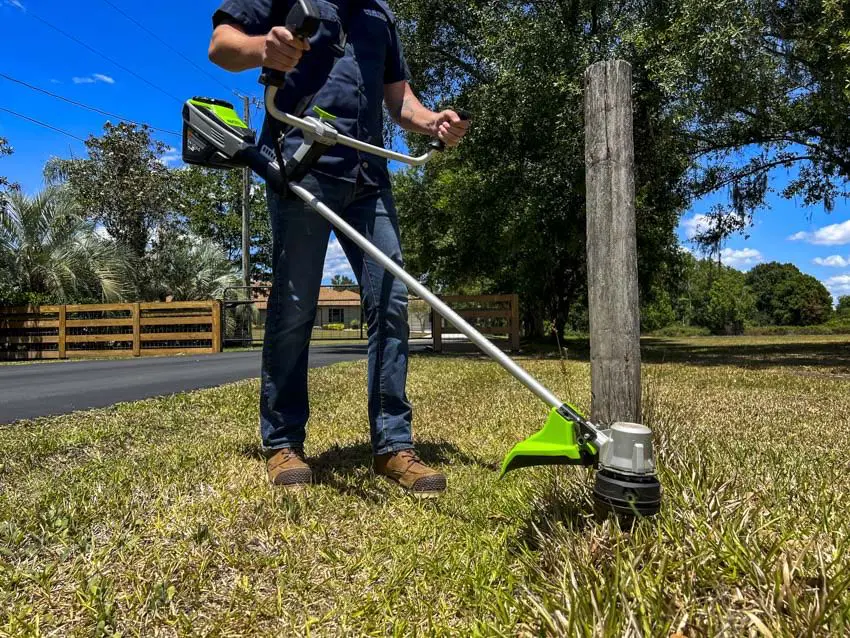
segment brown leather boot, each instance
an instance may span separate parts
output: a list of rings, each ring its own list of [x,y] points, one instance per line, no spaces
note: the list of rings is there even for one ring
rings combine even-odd
[[[295,489],[302,488],[310,484],[312,480],[312,471],[305,461],[304,449],[296,448],[282,448],[274,453],[267,461],[267,470],[269,479],[272,484],[282,486],[288,489]]]
[[[374,457],[374,468],[376,473],[396,482],[416,496],[421,497],[435,497],[446,491],[447,483],[445,475],[429,467],[423,463],[412,449],[397,452]]]

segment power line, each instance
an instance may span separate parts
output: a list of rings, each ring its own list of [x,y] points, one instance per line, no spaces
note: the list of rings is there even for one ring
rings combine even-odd
[[[51,92],[44,89],[27,83],[21,80],[12,77],[0,72],[0,77],[12,82],[62,101],[66,102],[75,106],[124,121],[139,126],[147,126],[153,130],[179,137],[182,137],[181,133],[175,131],[164,129],[135,121],[117,114],[112,113],[80,102],[75,101],[63,96]]]
[[[139,28],[185,61],[229,92],[234,92],[232,87],[228,86],[218,78],[214,76],[159,36],[129,15],[109,0],[102,0],[102,1]]]
[[[70,34],[29,10],[28,9],[27,14],[52,29],[114,65],[135,77],[157,91],[178,102],[182,103],[182,100],[165,90],[149,81],[132,70],[92,47],[81,40]]]
[[[85,140],[71,133],[41,121],[0,106],[0,110],[22,119],[27,120],[42,127],[58,132],[82,142],[85,142]]]

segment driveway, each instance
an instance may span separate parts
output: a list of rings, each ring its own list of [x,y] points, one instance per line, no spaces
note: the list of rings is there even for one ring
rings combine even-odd
[[[209,355],[178,356],[92,361],[85,360],[25,365],[0,365],[0,423],[108,406],[113,404],[211,387],[260,376],[260,351],[243,351]],[[320,367],[340,362],[366,358],[366,344],[313,346],[310,353],[310,367]]]

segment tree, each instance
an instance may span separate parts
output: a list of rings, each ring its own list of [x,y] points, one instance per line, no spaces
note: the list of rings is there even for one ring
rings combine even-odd
[[[836,309],[836,315],[840,318],[850,318],[850,295],[845,295],[840,297],[839,297]]]
[[[6,205],[6,195],[9,190],[15,189],[16,185],[9,182],[7,178],[1,175],[0,176],[0,210]],[[0,157],[11,155],[13,151],[6,138],[0,137]]]
[[[410,0],[396,3],[414,83],[431,105],[456,104],[474,112],[472,131],[462,145],[421,168],[395,177],[407,264],[436,288],[455,290],[465,285],[477,285],[485,292],[519,292],[527,330],[540,335],[544,319],[552,319],[559,334],[570,319],[570,306],[583,303],[586,288],[584,194],[583,70],[589,62],[617,55],[633,60],[639,255],[642,291],[647,291],[660,266],[676,253],[674,229],[686,203],[680,184],[689,162],[674,121],[668,118],[661,87],[652,81],[631,44],[624,39],[614,16],[601,2],[580,3],[446,2]],[[407,144],[420,151],[424,140],[411,136]]]
[[[157,236],[148,257],[149,263],[150,280],[146,294],[148,298],[163,300],[170,298],[176,301],[201,300],[224,297],[226,288],[242,286],[241,272],[234,266],[220,247],[209,240],[189,234],[184,234],[172,229]]]
[[[832,297],[822,283],[810,275],[804,275],[795,265],[772,262],[755,266],[747,275],[747,284],[754,296],[759,322],[774,325],[814,325],[826,321],[832,313]]]
[[[192,234],[212,241],[223,249],[229,260],[236,265],[241,265],[242,241],[242,209],[243,187],[241,170],[220,170],[191,166],[178,174],[180,184],[178,202],[178,208]],[[271,269],[271,231],[264,191],[259,184],[252,180],[250,204],[251,226],[251,263],[252,277],[257,280],[266,280]]]
[[[584,254],[581,74],[589,63],[617,56],[633,64],[639,261],[642,294],[650,291],[661,268],[675,258],[676,244],[672,232],[677,216],[698,198],[712,192],[728,193],[728,202],[709,211],[708,231],[699,238],[703,244],[718,249],[724,238],[745,228],[770,191],[770,173],[785,166],[799,169],[781,194],[830,207],[846,189],[850,159],[850,84],[845,73],[850,55],[850,12],[831,0],[732,0],[718,4],[694,0],[662,0],[650,2],[543,2],[398,0],[394,3],[416,89],[435,107],[453,102],[474,112],[472,133],[462,146],[423,169],[407,172],[396,180],[408,265],[436,287],[453,288],[473,282],[488,291],[519,291],[530,322],[542,325],[543,316],[562,322],[566,307],[583,299]],[[420,151],[422,142],[410,136],[408,146]]]
[[[771,189],[769,177],[776,169],[794,169],[795,174],[779,194],[787,198],[800,198],[807,204],[821,204],[830,211],[838,198],[846,195],[850,169],[850,120],[846,117],[850,103],[850,81],[846,72],[850,61],[850,15],[844,3],[827,0],[733,0],[719,4],[693,0],[664,0],[649,4],[648,19],[639,47],[647,53],[648,75],[661,85],[689,143],[697,175],[688,186],[694,197],[721,190],[729,195],[726,203],[712,209],[707,230],[699,238],[705,245],[718,245],[726,236],[745,229]]]
[[[744,274],[729,268],[718,274],[709,287],[707,302],[698,320],[699,324],[708,328],[715,334],[741,334],[747,321],[752,318],[754,309],[753,297],[746,288]]]
[[[73,195],[92,220],[103,225],[108,234],[140,260],[144,257],[153,230],[165,224],[175,209],[177,181],[162,159],[169,146],[151,138],[151,128],[122,122],[116,125],[106,122],[102,137],[90,136],[85,142],[88,153],[88,159],[55,159],[48,162],[45,172],[50,182],[65,181]]]
[[[94,223],[83,218],[79,207],[66,190],[53,185],[32,198],[15,191],[9,194],[7,207],[0,211],[0,270],[7,273],[7,292],[39,295],[46,300],[62,303],[92,301],[119,301],[131,292],[128,255],[122,248],[98,235]]]
[[[355,285],[355,282],[349,277],[345,275],[337,274],[331,278],[331,284],[335,290],[344,290],[349,288]]]

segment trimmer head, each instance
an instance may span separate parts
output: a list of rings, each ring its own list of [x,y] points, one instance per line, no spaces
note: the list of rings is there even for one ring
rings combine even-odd
[[[651,430],[644,425],[632,423],[616,423],[604,433],[611,439],[603,448],[601,455],[593,493],[597,512],[603,515],[611,511],[621,516],[650,516],[659,512],[661,499],[661,486],[655,474],[655,468]]]
[[[572,406],[551,409],[543,429],[513,447],[503,461],[501,476],[514,469],[539,465],[598,465],[593,493],[596,513],[602,515],[612,512],[621,517],[641,517],[654,515],[660,510],[661,486],[656,476],[651,431],[645,425],[630,423],[616,423],[609,429],[603,430],[600,439],[604,441],[600,451],[569,415],[578,420],[582,419]]]

